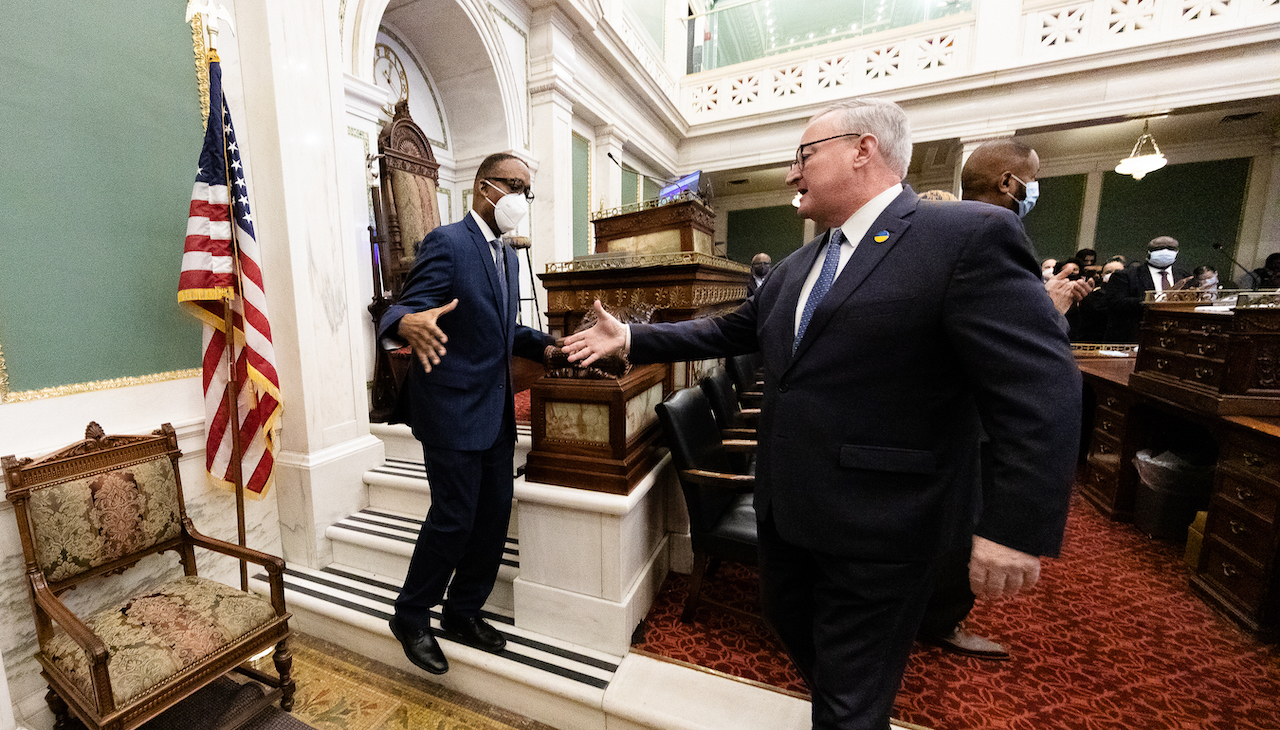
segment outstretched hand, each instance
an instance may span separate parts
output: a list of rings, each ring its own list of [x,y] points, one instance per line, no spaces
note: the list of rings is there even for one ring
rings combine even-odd
[[[426,372],[431,372],[433,365],[439,364],[440,360],[446,353],[444,345],[449,340],[437,323],[439,318],[456,308],[459,301],[455,298],[447,304],[431,309],[404,315],[400,320],[398,327],[398,333],[412,348]]]
[[[978,597],[986,599],[1010,598],[1025,589],[1029,589],[1038,582],[1040,575],[1040,561],[1038,557],[997,543],[975,534],[969,567],[969,573],[972,591]]]
[[[603,357],[611,355],[621,355],[626,343],[626,327],[604,309],[598,299],[593,304],[597,319],[596,325],[587,330],[570,335],[564,339],[563,349],[568,355],[569,362],[585,367],[590,365]]]

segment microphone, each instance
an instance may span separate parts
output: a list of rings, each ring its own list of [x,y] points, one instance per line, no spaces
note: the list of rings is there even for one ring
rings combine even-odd
[[[608,151],[607,157],[616,164],[619,168],[624,170],[626,169],[618,159],[614,157],[612,153]],[[676,181],[654,176],[646,175],[645,177],[663,182],[663,183],[669,185]]]
[[[1252,273],[1252,272],[1241,264],[1228,253],[1225,250],[1223,244],[1219,243],[1213,243],[1211,247],[1217,250],[1243,271],[1247,274]]]
[[[503,237],[503,240],[514,249],[527,249],[531,248],[531,238],[524,236],[512,236],[508,235]]]

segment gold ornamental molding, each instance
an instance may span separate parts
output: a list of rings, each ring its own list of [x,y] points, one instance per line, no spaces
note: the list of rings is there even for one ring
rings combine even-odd
[[[89,392],[156,383],[201,376],[203,371],[198,368],[171,371],[140,376],[118,378],[51,387],[34,390],[11,392],[8,388],[8,380],[5,372],[2,353],[0,353],[0,404],[26,402]]]
[[[198,86],[199,100],[202,118],[202,123],[207,124],[209,112],[209,97],[210,81],[208,65],[208,59],[202,13],[195,13],[191,20],[194,57]]]
[[[551,274],[570,273],[697,264],[712,269],[737,272],[750,272],[750,266],[701,252],[683,251],[651,254],[631,254],[627,253],[614,255],[605,254],[563,262],[554,262],[546,264],[546,273]]]
[[[560,313],[588,311],[597,298],[604,306],[614,310],[626,309],[631,311],[648,310],[700,308],[727,302],[736,302],[746,298],[746,285],[702,284],[694,283],[652,287],[583,289],[577,290],[557,290],[548,292],[548,312],[555,314]]]

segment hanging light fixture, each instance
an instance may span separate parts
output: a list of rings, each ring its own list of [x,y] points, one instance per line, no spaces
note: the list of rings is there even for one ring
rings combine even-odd
[[[1167,160],[1161,152],[1149,130],[1149,120],[1145,120],[1142,133],[1135,144],[1129,156],[1121,161],[1115,168],[1116,173],[1130,175],[1136,180],[1140,180],[1148,173],[1159,169],[1167,165]]]

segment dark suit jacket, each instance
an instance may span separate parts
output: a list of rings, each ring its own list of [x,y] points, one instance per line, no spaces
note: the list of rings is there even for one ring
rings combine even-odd
[[[765,382],[754,502],[760,519],[771,513],[780,536],[792,543],[814,550],[874,561],[924,561],[941,555],[958,532],[976,523],[976,534],[1031,554],[1056,554],[1061,543],[1079,436],[1081,380],[1058,316],[1044,290],[1037,262],[1016,218],[1008,209],[975,202],[923,202],[907,187],[876,220],[820,305],[793,355],[796,308],[804,280],[825,245],[825,233],[777,265],[755,296],[729,315],[670,324],[632,326],[631,359],[636,362],[699,358],[762,350]],[[984,427],[991,440],[991,469],[983,507],[978,481],[979,433]]]
[[[554,342],[549,335],[515,323],[518,300],[518,260],[509,248],[506,253],[507,302],[502,310],[499,284],[490,246],[469,213],[462,221],[433,229],[419,245],[417,257],[398,302],[387,310],[380,323],[378,337],[395,337],[402,316],[439,306],[457,297],[458,308],[442,317],[439,324],[448,336],[447,353],[427,374],[415,357],[401,397],[408,400],[409,422],[416,438],[428,447],[459,450],[484,450],[493,445],[504,428],[515,439],[514,410],[510,362],[513,354],[540,361],[544,347]]]
[[[1156,289],[1146,260],[1130,265],[1122,270],[1114,272],[1103,287],[1105,305],[1107,313],[1107,323],[1103,341],[1113,343],[1137,343],[1139,336],[1139,330],[1144,308],[1145,292]],[[1175,265],[1171,270],[1171,284],[1191,275],[1187,270]]]
[[[750,297],[754,295],[758,288],[755,278],[753,274],[749,274],[746,287],[747,289],[747,297]]]

